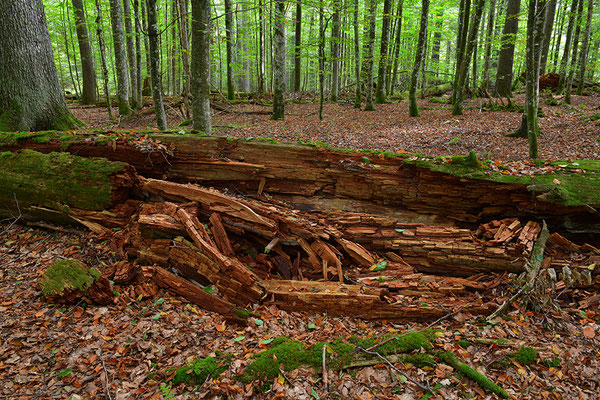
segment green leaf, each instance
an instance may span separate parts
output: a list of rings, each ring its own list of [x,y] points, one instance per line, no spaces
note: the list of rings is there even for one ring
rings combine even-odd
[[[158,313],[156,314],[150,318],[153,320],[156,320],[161,318],[161,313]]]
[[[204,291],[210,294],[213,294],[214,293],[214,289],[210,286],[207,286],[203,288]]]
[[[407,230],[405,229],[395,229],[396,232],[401,233]]]
[[[57,375],[60,378],[65,377],[70,375],[72,371],[72,369],[68,368],[64,370]]]
[[[237,342],[243,341],[245,338],[245,336],[239,336],[235,338],[234,341]]]
[[[319,400],[320,398],[320,397],[316,391],[311,386],[311,395],[315,400]]]
[[[362,157],[362,161],[366,163],[371,163],[371,160],[367,157]]]
[[[115,297],[119,297],[121,296],[120,292],[116,291],[118,290],[113,290],[113,294]]]
[[[399,375],[398,378],[399,383],[403,384],[403,383],[407,382],[407,379],[405,375]]]
[[[263,320],[259,319],[255,319],[254,321],[255,325],[260,326],[262,326],[264,324]]]
[[[579,313],[582,318],[587,319],[588,317],[587,313],[585,311],[581,310],[579,310]]]
[[[309,323],[307,326],[307,327],[309,330],[313,330],[317,328],[316,327],[315,323]]]
[[[165,301],[164,298],[160,298],[156,300],[153,304],[156,306],[162,305],[164,302]]]
[[[268,339],[267,339],[260,341],[261,344],[266,345],[271,343],[272,341],[273,343],[274,338],[270,338]]]

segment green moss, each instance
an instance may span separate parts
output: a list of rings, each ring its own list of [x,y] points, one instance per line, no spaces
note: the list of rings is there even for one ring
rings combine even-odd
[[[419,332],[411,332],[405,335],[396,336],[392,335],[386,335],[376,338],[364,338],[359,340],[359,344],[364,348],[370,348],[374,346],[373,350],[383,355],[403,353],[408,353],[419,349],[431,350],[433,347],[431,343],[435,338],[438,332],[435,330],[427,330]],[[381,343],[381,345],[376,344]]]
[[[23,150],[17,153],[5,154],[0,160],[0,199],[11,199],[16,196],[21,206],[42,205],[48,208],[61,209],[61,205],[90,210],[102,210],[112,204],[111,197],[113,186],[109,176],[123,169],[125,164],[116,162],[111,162],[102,158],[87,158],[75,156],[65,153],[54,153],[44,154],[30,150]]]
[[[290,340],[286,338],[278,338],[279,340],[274,340],[271,348],[257,354],[254,361],[247,367],[244,373],[239,379],[241,382],[246,383],[256,380],[260,380],[266,382],[272,381],[279,373],[280,366],[286,370],[290,371],[295,369],[302,365],[314,365],[318,361],[316,357],[316,351],[306,351],[305,345],[300,342]]]
[[[440,360],[449,365],[467,377],[478,383],[483,388],[488,391],[496,394],[504,398],[508,398],[510,397],[507,392],[484,375],[478,372],[477,371],[461,361],[451,352],[443,352],[439,354]]]
[[[549,368],[555,368],[559,366],[561,362],[560,358],[557,358],[555,357],[550,360],[544,360],[539,363]]]
[[[456,342],[458,345],[465,349],[469,347],[472,344],[468,341],[462,340],[460,340]]]
[[[99,275],[98,271],[89,268],[80,262],[72,259],[61,260],[53,264],[44,274],[40,280],[40,288],[44,296],[58,296],[62,295],[65,289],[74,289],[85,292]]]
[[[233,356],[229,355],[223,358],[218,358],[208,357],[196,360],[188,364],[177,371],[172,381],[173,385],[177,385],[181,383],[188,383],[200,385],[204,383],[209,378],[216,378],[227,369]]]
[[[533,347],[527,346],[521,346],[517,352],[512,356],[515,361],[521,364],[526,365],[535,363],[535,362],[538,357],[538,353]]]

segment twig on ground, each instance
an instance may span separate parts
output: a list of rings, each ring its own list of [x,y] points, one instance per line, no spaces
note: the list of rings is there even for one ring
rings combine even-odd
[[[323,343],[322,356],[322,372],[323,380],[325,391],[328,391],[328,378],[326,364],[326,349],[327,345]]]
[[[101,344],[100,349],[100,358],[105,375],[105,389],[108,400],[112,400],[112,399],[110,392],[109,383],[108,372],[104,361],[103,352],[103,348]]]
[[[16,222],[19,221],[22,216],[22,213],[15,193],[13,193],[14,198],[17,208],[19,215],[13,218],[12,222],[7,226],[9,227],[5,228],[1,233],[0,231],[0,235],[2,235],[9,231]]]

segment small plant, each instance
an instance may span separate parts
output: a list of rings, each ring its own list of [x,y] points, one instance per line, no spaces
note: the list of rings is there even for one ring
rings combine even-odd
[[[538,357],[538,352],[533,347],[527,346],[521,346],[517,352],[513,355],[513,359],[517,362],[521,364],[526,365],[533,364]]]
[[[461,138],[457,137],[455,137],[446,143],[449,145],[458,144],[461,140]]]

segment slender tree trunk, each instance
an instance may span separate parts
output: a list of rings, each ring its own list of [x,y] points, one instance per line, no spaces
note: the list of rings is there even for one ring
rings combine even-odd
[[[177,58],[178,47],[177,49],[178,41],[177,26],[178,24],[174,21],[179,21],[178,9],[176,1],[173,0],[171,10],[171,59],[170,57],[171,65],[171,82],[172,86],[171,94],[176,96],[179,92],[179,86],[177,70],[177,63],[178,57]]]
[[[150,61],[151,67],[150,71],[152,83],[152,89],[153,99],[156,117],[157,125],[160,130],[166,130],[167,128],[166,118],[162,96],[162,87],[160,65],[159,42],[157,27],[156,0],[147,0],[147,8],[148,32],[150,51]]]
[[[437,79],[439,70],[440,62],[441,37],[443,22],[443,13],[440,12],[436,14],[435,32],[434,30],[433,35],[433,44],[431,53],[432,66],[436,74]]]
[[[396,34],[395,45],[395,51],[393,63],[393,76],[390,89],[390,94],[394,94],[394,88],[398,81],[399,52],[401,45],[402,30],[403,16],[403,6],[404,0],[399,0],[397,12],[397,22],[398,26]]]
[[[565,44],[563,55],[560,66],[559,72],[560,78],[558,86],[556,92],[557,96],[563,94],[565,90],[565,86],[567,79],[567,69],[570,58],[570,55],[572,43],[573,28],[574,28],[577,11],[579,0],[572,0],[571,9],[569,16],[569,21],[566,35]]]
[[[460,74],[460,70],[466,51],[466,44],[469,25],[471,4],[471,0],[461,0],[459,6],[459,19],[457,36],[456,55],[456,67],[453,84],[451,103],[455,104],[458,91],[458,87]]]
[[[300,91],[301,79],[301,46],[302,42],[301,38],[302,32],[302,0],[296,0],[295,28],[295,39],[294,62],[294,92]]]
[[[81,58],[83,85],[81,100],[81,104],[92,104],[96,103],[97,99],[96,95],[97,91],[96,73],[94,67],[93,59],[89,41],[88,33],[83,5],[83,0],[72,0],[73,7],[75,15],[76,28]]]
[[[481,90],[487,92],[489,87],[490,79],[490,70],[492,42],[496,16],[495,12],[496,6],[496,0],[491,0],[490,5],[490,10],[488,18],[486,34],[485,41],[485,50],[483,72],[483,76]]]
[[[237,31],[238,63],[241,67],[239,83],[239,90],[245,92],[250,92],[250,82],[248,56],[248,41],[247,37],[248,33],[247,7],[245,2],[240,2],[240,9],[237,15]]]
[[[541,58],[540,71],[540,75],[545,74],[548,57],[552,35],[552,30],[554,23],[556,7],[557,0],[550,0],[545,3],[544,23],[542,35],[543,37]]]
[[[340,18],[341,0],[333,0],[332,6],[333,6],[332,28],[331,39],[331,60],[332,64],[331,87],[330,100],[337,103],[339,94],[339,76],[340,62],[339,58],[340,50]]]
[[[150,54],[148,36],[147,34],[143,35],[144,39],[145,60],[147,77],[150,72]],[[146,0],[141,0],[142,27],[144,32],[148,31],[147,15],[147,11]],[[149,95],[151,94],[146,94]]]
[[[234,100],[235,96],[234,80],[233,65],[233,15],[232,4],[231,0],[225,0],[225,14],[226,36],[227,67],[227,98],[230,100]]]
[[[127,115],[131,114],[131,110],[129,102],[129,80],[127,60],[124,42],[125,42],[123,28],[122,17],[123,15],[120,0],[110,0],[110,9],[115,58],[115,66],[117,78],[117,97],[120,115]]]
[[[275,120],[281,120],[284,118],[285,96],[285,82],[286,74],[285,70],[286,54],[285,19],[285,0],[275,0],[274,30],[273,39],[274,50],[273,61],[273,77],[274,85],[273,108],[273,113],[271,118]]]
[[[416,96],[419,71],[420,71],[426,45],[429,5],[429,0],[422,0],[422,7],[420,23],[420,27],[417,47],[413,69],[411,77],[410,89],[409,90],[409,115],[412,117],[418,117],[419,113]]]
[[[138,93],[137,85],[138,81],[136,74],[137,74],[136,56],[135,49],[135,43],[131,18],[131,9],[130,0],[123,0],[123,8],[125,25],[126,39],[126,46],[130,78],[130,89],[131,104],[134,109],[140,108],[141,99],[137,97]]]
[[[103,88],[107,105],[107,109],[110,121],[115,120],[112,112],[112,105],[109,88],[109,76],[107,62],[106,52],[103,35],[103,16],[101,6],[99,0],[95,0],[97,13],[96,19],[97,35],[101,59],[101,64],[103,80]]]
[[[506,15],[498,61],[498,67],[496,77],[495,92],[497,97],[512,97],[512,92],[513,67],[514,59],[514,54],[516,38],[518,31],[518,22],[521,0],[508,0]]]
[[[142,91],[143,87],[142,82],[142,66],[141,59],[142,61],[141,42],[142,29],[141,25],[140,14],[139,0],[133,0],[134,2],[135,33],[136,71],[135,75],[136,79],[136,83],[135,87],[137,92],[134,96],[137,102],[138,109],[141,109],[143,106],[143,98]]]
[[[262,0],[258,0],[258,18],[259,22],[258,27],[259,31],[258,36],[258,50],[259,54],[258,71],[258,92],[261,93],[265,90],[265,67],[264,44],[264,12],[263,7]]]
[[[577,95],[582,95],[586,77],[585,73],[587,68],[587,63],[589,54],[590,40],[593,12],[593,0],[588,0],[587,17],[586,29],[582,45],[580,58],[579,71],[578,78]]]
[[[375,103],[386,103],[386,94],[385,87],[386,75],[388,60],[389,35],[390,25],[391,0],[385,0],[384,4],[381,41],[377,85]]]
[[[568,10],[564,10],[564,4],[569,0],[559,0],[558,9],[558,17],[559,21],[558,26],[558,32],[555,28],[554,33],[552,56],[552,71],[556,72],[558,64],[558,60],[559,56],[563,30],[564,20]]]
[[[323,118],[324,91],[324,79],[325,57],[325,32],[326,28],[324,23],[324,19],[323,0],[320,0],[319,7],[319,41],[318,54],[319,62],[318,66],[319,70],[319,94],[320,98],[319,109],[319,119],[322,120]]]
[[[362,100],[361,87],[362,83],[361,78],[361,69],[360,48],[359,25],[359,0],[354,0],[354,10],[353,14],[354,22],[354,50],[355,72],[356,87],[355,91],[355,95],[354,108],[360,108],[362,104]]]
[[[59,81],[51,46],[44,8],[41,0],[30,1],[2,1],[0,16],[0,69],[2,77],[0,81],[0,131],[21,131],[64,130],[72,129],[81,124],[68,110]]]
[[[366,99],[365,111],[373,111],[375,110],[373,102],[374,64],[374,51],[376,27],[376,20],[377,0],[370,0],[369,5],[369,26],[366,58],[367,68],[367,76]]]
[[[193,118],[193,128],[198,131],[211,135],[210,88],[210,44],[211,40],[210,21],[211,18],[210,7],[211,0],[192,0],[192,68],[191,79]]]
[[[565,91],[565,103],[571,104],[571,100],[572,88],[574,76],[578,61],[578,51],[579,39],[581,28],[583,13],[584,0],[579,0],[578,5],[576,26],[574,38],[573,38],[571,62],[567,79]]]
[[[188,4],[187,0],[178,0],[179,12],[179,21],[180,43],[182,50],[183,83],[182,98],[185,110],[186,118],[190,118],[190,98],[191,94],[190,71],[190,51],[189,47],[188,18]]]
[[[65,50],[67,60],[67,64],[72,85],[75,92],[76,97],[80,97],[79,93],[78,84],[78,79],[75,78],[71,61],[70,52],[70,44],[68,38],[67,30],[67,26],[69,22],[65,11],[66,3],[63,3],[62,11],[63,29],[63,34]]]
[[[473,15],[473,19],[470,24],[468,37],[466,45],[466,52],[458,69],[459,77],[457,87],[456,97],[452,113],[454,115],[462,115],[463,107],[464,93],[468,84],[467,81],[468,69],[473,52],[477,42],[477,35],[485,1],[486,0],[476,0],[475,7]]]

